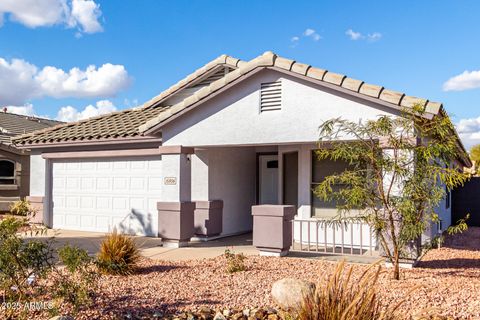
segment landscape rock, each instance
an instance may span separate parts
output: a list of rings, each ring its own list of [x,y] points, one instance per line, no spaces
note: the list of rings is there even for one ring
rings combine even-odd
[[[282,308],[287,310],[292,309],[297,309],[301,304],[305,296],[313,293],[315,289],[315,285],[310,282],[302,280],[290,278],[284,278],[273,283],[271,293],[274,301]]]

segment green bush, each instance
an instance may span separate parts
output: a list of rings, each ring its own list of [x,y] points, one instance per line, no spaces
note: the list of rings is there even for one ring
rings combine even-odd
[[[20,200],[16,201],[10,206],[10,212],[12,215],[23,216],[33,216],[37,213],[36,212],[32,207],[29,201],[25,199]]]
[[[101,244],[100,250],[97,255],[97,261],[99,269],[105,274],[118,275],[127,275],[133,273],[137,266],[140,256],[137,246],[133,238],[130,236],[118,233],[116,228],[112,233],[108,234]]]
[[[76,312],[81,306],[89,305],[92,301],[91,297],[97,287],[98,273],[96,269],[95,263],[93,258],[89,256],[87,251],[83,249],[73,246],[67,245],[58,250],[60,262],[66,267],[63,269],[57,269],[53,277],[53,285],[54,297],[60,300],[60,303],[69,303]]]
[[[9,217],[0,221],[0,288],[3,292],[4,300],[11,302],[21,300],[26,298],[30,295],[34,295],[38,287],[32,284],[35,279],[39,279],[45,276],[50,271],[54,261],[52,245],[51,241],[26,240],[20,237],[19,231],[25,224],[25,219],[20,219],[13,217]]]
[[[387,320],[398,319],[397,310],[404,300],[399,301],[394,305],[382,307],[377,295],[377,282],[382,268],[379,265],[375,271],[369,268],[357,279],[353,279],[353,266],[346,270],[345,266],[345,262],[340,262],[335,271],[325,282],[318,284],[314,293],[306,296],[301,308],[294,317],[300,320]]]
[[[44,238],[43,241],[24,238],[21,232],[29,219],[10,216],[0,221],[0,303],[16,303],[23,305],[30,302],[41,301],[49,301],[53,297],[59,302],[58,306],[67,304],[73,306],[73,311],[90,302],[92,294],[96,288],[98,274],[95,263],[93,258],[89,257],[86,251],[76,247],[66,246],[58,250],[59,260],[65,267],[56,267],[53,246],[54,238]],[[0,308],[0,319],[29,319],[33,317],[28,310],[20,308]],[[44,234],[44,230],[34,228],[23,233],[33,236]],[[59,309],[55,307],[52,312]]]
[[[245,262],[246,256],[242,253],[235,253],[229,249],[225,249],[224,255],[226,259],[226,272],[228,273],[232,273],[244,271],[247,269],[244,260]]]

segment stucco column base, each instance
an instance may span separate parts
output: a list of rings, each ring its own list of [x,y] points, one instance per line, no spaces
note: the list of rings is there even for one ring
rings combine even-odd
[[[296,209],[295,206],[287,205],[259,205],[252,207],[253,223],[253,245],[259,250],[261,255],[284,256],[288,254],[292,241],[292,220],[294,217]]]
[[[191,202],[157,202],[158,216],[158,236],[163,240],[165,244],[172,243],[188,243],[190,239],[194,234],[194,212],[195,204]]]
[[[285,250],[277,252],[270,251],[266,251],[262,250],[259,249],[259,254],[260,256],[275,257],[282,257],[288,255],[289,251],[290,250]]]
[[[189,242],[187,241],[183,241],[167,240],[163,240],[162,242],[162,246],[168,248],[178,248],[187,247],[189,246]]]
[[[34,216],[29,217],[31,223],[39,224],[43,224],[45,222],[43,221],[44,215],[44,197],[40,196],[29,196],[25,198],[29,202],[31,206],[36,212]]]
[[[222,232],[223,218],[223,200],[213,200],[211,201],[195,201],[194,219],[195,235],[202,237],[209,237],[213,236],[218,235]]]

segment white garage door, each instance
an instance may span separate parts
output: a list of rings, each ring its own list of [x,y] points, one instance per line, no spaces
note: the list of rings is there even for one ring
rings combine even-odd
[[[125,233],[157,236],[158,222],[156,204],[160,199],[162,162],[157,158],[147,158],[92,159],[84,160],[70,160],[54,161],[53,166],[53,185],[52,189],[53,211],[53,227],[61,229],[103,232],[110,232],[114,227]]]

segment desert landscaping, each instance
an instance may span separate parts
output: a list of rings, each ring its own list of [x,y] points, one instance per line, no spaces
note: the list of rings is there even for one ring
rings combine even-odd
[[[226,259],[222,256],[211,259],[176,262],[158,260],[142,259],[136,273],[128,276],[102,276],[90,307],[82,308],[74,319],[146,319],[167,318],[190,319],[199,318],[212,319],[219,312],[228,318],[237,319],[251,319],[260,318],[277,319],[285,316],[276,305],[270,293],[272,285],[275,281],[286,277],[306,280],[317,283],[335,270],[336,263],[322,260],[297,258],[281,258],[250,256],[245,260],[247,271],[231,273],[225,271]],[[399,319],[480,319],[480,313],[480,240],[480,228],[470,228],[467,232],[447,239],[443,248],[429,250],[415,269],[402,269],[402,280],[391,280],[389,269],[384,269],[377,286],[379,297],[383,304],[395,303],[402,299],[407,299],[400,308]],[[357,276],[369,266],[354,264],[354,276]],[[412,294],[406,295],[415,287],[419,287]],[[67,315],[70,310],[66,309],[61,312]]]

